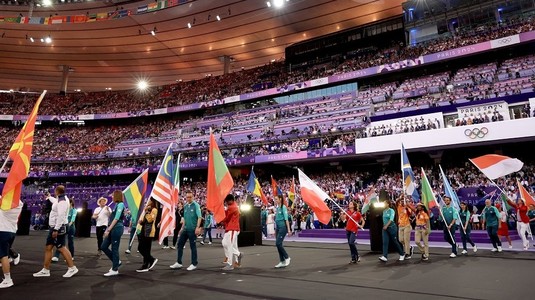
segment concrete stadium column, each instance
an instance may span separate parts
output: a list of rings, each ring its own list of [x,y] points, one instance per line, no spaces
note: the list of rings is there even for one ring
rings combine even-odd
[[[67,87],[69,74],[70,68],[68,65],[63,65],[62,68],[62,81],[60,91],[60,95],[66,95],[67,91]]]
[[[224,74],[226,74],[230,73],[230,69],[231,59],[233,58],[229,57],[231,56],[225,55],[223,57],[224,71],[223,69]]]

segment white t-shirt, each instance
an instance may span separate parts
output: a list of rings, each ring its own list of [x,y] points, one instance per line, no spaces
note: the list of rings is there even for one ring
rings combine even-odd
[[[109,218],[111,214],[112,211],[111,210],[108,206],[104,206],[102,209],[100,206],[96,208],[94,214],[98,215],[97,216],[96,221],[96,225],[97,227],[102,226],[107,226],[108,224]]]

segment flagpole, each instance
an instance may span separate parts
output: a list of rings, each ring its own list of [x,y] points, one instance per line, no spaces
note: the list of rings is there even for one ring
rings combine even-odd
[[[440,203],[437,202],[439,208],[439,212],[441,216],[444,223],[445,225],[446,223],[446,221],[442,211],[442,207],[441,207]],[[452,234],[450,230],[449,231],[449,227],[448,230],[447,230],[452,241],[453,243],[454,241],[457,246],[455,239],[454,239]]]
[[[2,166],[0,170],[0,174],[1,173],[3,172],[5,167],[10,159],[9,155],[8,155]]]
[[[356,223],[359,228],[363,229],[364,228],[360,226],[358,222],[351,217],[345,210],[340,207],[338,203],[336,203],[333,199],[329,198],[326,199],[330,200],[333,203],[350,219],[354,222]],[[334,223],[333,224],[334,226]]]
[[[446,179],[445,174],[439,163],[439,167],[441,172],[441,176],[443,180],[443,184],[445,188],[444,182],[445,183],[447,179],[447,177]],[[464,233],[466,234],[466,229],[465,231],[464,224],[460,221],[462,220],[459,220],[461,224],[461,227]],[[448,185],[450,186],[451,190],[451,192],[455,193],[455,190],[454,192],[453,188],[449,182],[448,180]],[[452,198],[451,200],[454,201],[456,200]],[[458,203],[459,207],[460,209],[460,203]],[[459,217],[460,219],[460,214],[459,213]],[[467,221],[469,221],[468,219]],[[468,209],[467,210],[468,212]]]
[[[406,204],[405,193],[405,188],[404,183],[405,185],[405,180],[403,164],[403,157],[404,147],[402,142],[401,153],[401,162],[402,180],[402,193],[405,204]],[[406,154],[406,151],[405,152]]]

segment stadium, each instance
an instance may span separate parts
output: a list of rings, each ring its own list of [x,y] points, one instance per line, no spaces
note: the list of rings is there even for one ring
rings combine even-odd
[[[161,0],[151,1],[93,0],[0,0],[0,123],[3,166],[1,173],[2,210],[13,197],[25,204],[18,222],[19,236],[13,246],[23,256],[22,265],[11,267],[16,286],[0,292],[10,299],[37,293],[53,298],[46,285],[54,282],[70,296],[128,298],[138,296],[162,299],[177,293],[193,298],[336,299],[358,294],[364,297],[398,298],[405,296],[420,298],[501,299],[510,295],[528,296],[528,263],[534,259],[532,233],[535,229],[535,215],[526,222],[528,233],[520,232],[519,201],[529,207],[535,186],[535,163],[532,150],[535,145],[535,5],[534,1],[386,0],[281,0],[265,1]],[[176,253],[156,244],[164,228],[166,209],[174,212],[189,194],[218,218],[211,199],[210,181],[214,173],[221,191],[221,164],[233,182],[231,191],[241,208],[239,244],[246,254],[243,266],[222,274],[220,238],[210,248],[199,243],[200,268],[191,274],[167,269]],[[36,280],[30,275],[41,263],[42,242],[49,230],[50,201],[46,199],[61,184],[76,210],[76,261],[81,274],[70,280]],[[429,211],[429,253],[418,253],[408,262],[379,263],[383,204],[401,199],[396,205],[425,205]],[[95,229],[90,220],[102,197],[110,204],[115,190],[125,191],[144,178],[142,204],[127,220],[121,246],[121,275],[110,280],[101,276],[108,267],[105,256],[95,258]],[[161,263],[145,277],[135,272],[141,254],[123,255],[149,193],[158,207],[153,251]],[[480,248],[467,255],[450,247],[442,208],[447,197],[468,207],[472,239]],[[262,233],[261,210],[273,224],[278,212],[276,197],[286,203],[292,235],[286,239],[293,265],[273,270],[269,256],[276,258],[277,234]],[[346,211],[354,201],[366,220],[356,239],[363,260],[355,267],[347,266]],[[483,222],[488,200],[505,215],[501,228],[509,228],[502,248],[493,245]],[[490,154],[522,164],[498,176],[490,176],[477,159]],[[169,166],[177,170],[167,178],[174,181],[178,199],[167,207],[158,197],[160,176]],[[29,144],[29,167],[19,183],[19,198],[10,195],[8,180],[21,168],[16,156]],[[308,175],[321,195],[321,209],[308,199],[302,180]],[[460,248],[466,229],[450,234]],[[35,127],[32,135],[24,133],[31,122]],[[113,289],[109,296],[97,288]],[[535,200],[527,213],[535,214]]]

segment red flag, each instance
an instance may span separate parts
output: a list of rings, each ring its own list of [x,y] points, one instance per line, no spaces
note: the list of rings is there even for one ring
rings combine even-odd
[[[209,154],[208,167],[207,190],[207,194],[206,207],[212,212],[217,223],[219,223],[225,218],[224,199],[231,190],[234,184],[232,177],[221,154],[212,132],[210,132],[210,139]]]
[[[0,209],[7,210],[18,207],[20,200],[22,185],[23,180],[27,178],[29,171],[32,151],[35,123],[39,106],[46,93],[46,89],[38,99],[32,111],[22,129],[16,139],[9,152],[9,157],[13,162],[2,192],[2,196],[0,200]]]
[[[324,199],[329,199],[329,196],[322,190],[304,173],[300,170],[298,170],[299,174],[299,180],[301,191],[301,196],[303,200],[314,212],[318,218],[318,220],[324,224],[328,224],[331,218],[331,210],[327,206]]]
[[[534,199],[520,183],[518,180],[517,183],[519,189],[520,197],[525,200],[524,201],[525,205],[529,206],[530,205],[532,204],[535,205],[535,201]]]

